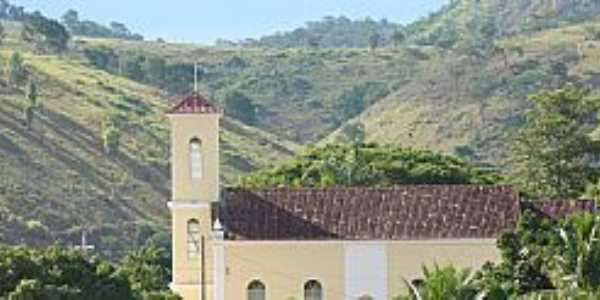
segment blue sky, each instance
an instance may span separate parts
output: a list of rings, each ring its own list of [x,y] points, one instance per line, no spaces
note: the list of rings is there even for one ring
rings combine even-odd
[[[415,20],[438,8],[449,0],[10,0],[11,3],[26,6],[29,10],[38,9],[51,17],[59,17],[70,7],[80,12],[80,18],[106,23],[113,21],[118,21],[126,24],[134,31],[141,33],[148,38],[162,37],[169,41],[211,43],[218,38],[235,40],[248,37],[254,37],[295,28],[307,21],[320,19],[327,15],[337,16],[344,15],[353,19],[369,17],[376,19],[386,18],[392,22],[407,23]]]

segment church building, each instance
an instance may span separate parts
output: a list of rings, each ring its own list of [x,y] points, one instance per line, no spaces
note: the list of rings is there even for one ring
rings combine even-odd
[[[404,280],[410,281],[421,278],[422,265],[451,263],[461,267],[478,268],[486,262],[498,260],[500,255],[496,247],[496,239],[503,231],[513,228],[522,212],[527,208],[552,217],[560,217],[577,210],[596,210],[595,203],[587,201],[528,202],[520,199],[518,191],[510,186],[436,185],[381,187],[321,188],[269,188],[261,189],[221,188],[219,165],[219,124],[222,111],[195,92],[168,111],[171,127],[172,175],[172,200],[168,203],[172,214],[173,280],[170,288],[187,300],[350,300],[359,299],[388,300],[407,292]]]

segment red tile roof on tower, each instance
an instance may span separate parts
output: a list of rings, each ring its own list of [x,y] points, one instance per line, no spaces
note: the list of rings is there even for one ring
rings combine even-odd
[[[210,114],[221,113],[221,110],[216,106],[212,104],[209,100],[202,96],[196,93],[194,93],[189,96],[185,98],[172,108],[166,112],[169,114]]]

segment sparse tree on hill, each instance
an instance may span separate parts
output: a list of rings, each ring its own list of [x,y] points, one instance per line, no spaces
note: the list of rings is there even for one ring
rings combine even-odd
[[[3,43],[5,36],[6,38],[6,34],[4,26],[3,26],[1,22],[0,25],[0,44],[2,44],[2,41]]]
[[[568,88],[551,92],[544,92],[530,97],[533,107],[526,115],[526,121],[512,147],[510,162],[513,181],[521,185],[523,191],[532,196],[541,197],[554,197],[559,198],[580,196],[589,182],[597,180],[600,171],[595,165],[597,155],[600,151],[600,143],[589,136],[598,126],[597,113],[599,109],[598,100],[590,97],[588,92],[573,88]]]
[[[14,87],[18,88],[24,83],[28,76],[27,70],[24,64],[24,61],[22,57],[19,52],[14,52],[9,59],[6,68],[6,74],[8,83]]]
[[[35,113],[38,105],[37,101],[38,99],[38,95],[37,88],[36,84],[32,81],[28,86],[27,97],[27,101],[24,107],[24,117],[25,123],[28,129],[30,129],[35,117]]]
[[[395,46],[397,47],[403,43],[406,39],[406,37],[405,33],[401,30],[396,30],[393,35],[392,38]]]
[[[371,51],[375,51],[379,46],[381,41],[381,37],[379,33],[377,32],[373,32],[369,37],[369,44]]]
[[[24,27],[22,33],[23,40],[32,44],[36,50],[43,53],[50,52],[55,52],[60,53],[66,50],[70,39],[70,36],[66,28],[56,20],[49,19],[38,13],[37,13],[27,17],[24,23]]]
[[[238,91],[231,91],[226,94],[224,99],[225,113],[245,123],[250,124],[256,121],[256,108],[253,102],[253,100],[244,94]]]
[[[111,155],[117,154],[119,152],[121,133],[120,129],[116,121],[109,116],[104,121],[102,125],[102,137],[103,147],[106,154]]]

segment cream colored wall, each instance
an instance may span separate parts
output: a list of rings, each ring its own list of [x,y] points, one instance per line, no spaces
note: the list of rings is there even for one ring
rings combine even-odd
[[[415,279],[422,278],[422,263],[431,266],[436,262],[441,266],[451,263],[456,266],[466,268],[479,269],[486,261],[498,261],[500,258],[500,254],[496,247],[495,240],[486,239],[488,240],[449,240],[427,241],[412,241],[392,243],[388,244],[388,292],[391,298],[407,292],[407,288],[403,282],[403,279],[410,281]]]
[[[354,243],[364,244],[366,242],[336,241],[297,241],[281,242],[225,241],[225,300],[239,300],[246,299],[246,287],[252,280],[259,279],[266,285],[267,299],[280,300],[294,299],[303,300],[303,284],[310,279],[317,279],[323,284],[325,300],[350,299],[345,297],[345,247]],[[478,268],[488,261],[495,261],[500,258],[494,240],[442,240],[438,241],[379,241],[374,243],[386,245],[387,259],[387,274],[387,290],[389,300],[407,291],[403,283],[403,278],[410,280],[422,277],[421,267],[423,263],[430,265],[437,261],[440,265],[452,263],[456,266]]]
[[[324,299],[342,299],[344,291],[344,251],[342,243],[315,243],[293,242],[225,242],[225,300],[240,300],[247,299],[246,289],[248,284],[255,279],[261,280],[266,286],[267,299],[280,300],[295,299],[299,300],[303,299],[303,284],[309,280],[316,279],[323,285],[324,293]]]
[[[171,147],[172,179],[172,195],[173,201],[186,202],[195,202],[199,201],[209,203],[218,200],[220,188],[219,177],[219,114],[177,114],[170,115],[171,125]],[[203,170],[201,179],[193,181],[190,175],[189,156],[189,142],[194,138],[199,138],[202,143],[202,160]]]

